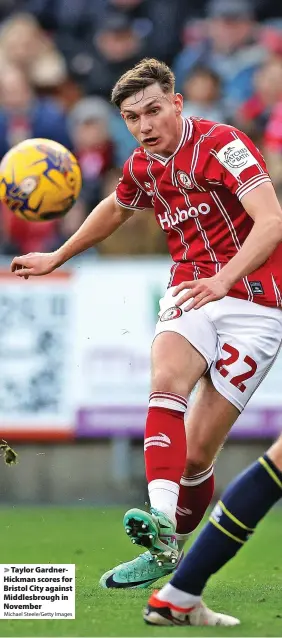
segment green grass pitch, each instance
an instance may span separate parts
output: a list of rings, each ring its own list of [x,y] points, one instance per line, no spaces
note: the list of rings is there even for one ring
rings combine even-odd
[[[122,526],[123,509],[108,509],[10,508],[1,508],[0,513],[1,520],[0,531],[1,563],[76,563],[76,620],[0,620],[0,636],[84,636],[130,636],[134,637],[171,636],[282,636],[282,551],[281,547],[282,509],[277,509],[269,515],[238,557],[213,578],[206,591],[205,600],[214,609],[240,617],[243,625],[230,629],[222,628],[157,628],[145,626],[141,617],[141,611],[151,590],[103,590],[98,585],[98,579],[102,573],[116,564],[134,557],[136,550],[125,536]]]

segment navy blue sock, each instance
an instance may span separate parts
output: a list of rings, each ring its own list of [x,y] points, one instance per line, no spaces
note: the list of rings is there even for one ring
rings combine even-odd
[[[277,469],[271,459],[266,454],[239,475],[227,488],[222,497],[216,505],[206,525],[182,562],[170,582],[176,588],[191,594],[200,596],[210,576],[218,571],[224,564],[230,560],[245,543],[253,532],[255,527],[268,511],[282,496],[282,472]]]

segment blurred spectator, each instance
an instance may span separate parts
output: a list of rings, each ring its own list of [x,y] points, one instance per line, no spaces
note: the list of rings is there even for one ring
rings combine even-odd
[[[267,62],[255,73],[254,82],[255,91],[252,97],[243,104],[235,115],[234,122],[238,128],[244,130],[257,144],[261,144],[264,131],[273,108],[282,97],[282,61],[273,59]]]
[[[51,50],[42,57],[36,58],[30,66],[29,74],[29,78],[37,94],[48,96],[55,95],[60,87],[68,80],[67,67],[64,57],[55,50]]]
[[[105,12],[114,10],[127,16],[135,30],[141,38],[146,40],[146,55],[160,58],[170,64],[174,56],[180,51],[180,44],[179,35],[184,21],[198,15],[206,1],[201,0],[190,0],[186,3],[182,0],[140,0],[106,0],[105,5]]]
[[[67,36],[73,42],[84,40],[89,36],[89,32],[93,33],[103,11],[104,0],[25,0],[25,6],[28,11],[37,18],[44,29],[57,33],[61,37]]]
[[[25,9],[25,0],[1,0],[0,5],[0,21],[4,20],[5,18],[10,16],[14,11],[18,11],[24,9]]]
[[[70,211],[57,223],[57,248],[69,238],[73,234],[76,232],[86,218],[92,208],[86,206],[86,204],[81,197],[74,205]],[[92,248],[91,252],[93,255],[94,248]]]
[[[153,212],[144,210],[145,211],[135,211],[132,217],[124,224],[110,237],[105,240],[98,246],[99,254],[104,256],[115,255],[144,255],[167,254],[167,245],[165,235],[161,230],[157,223]]]
[[[182,50],[189,46],[191,50],[192,49],[197,48],[203,41],[207,36],[207,21],[203,19],[192,19],[185,23],[181,31]]]
[[[23,14],[17,14],[12,16],[3,22],[0,28],[0,59],[2,63],[4,62],[15,64],[28,74],[30,66],[43,57],[47,53],[55,48],[52,41],[46,36],[33,16],[25,13]]]
[[[113,85],[123,72],[132,66],[143,57],[144,53],[143,43],[138,35],[134,30],[129,20],[124,16],[117,14],[110,14],[105,20],[94,37],[94,45],[84,45],[81,43],[80,51],[75,54],[70,56],[69,62],[71,72],[75,74],[78,80],[82,83],[84,88],[87,93],[98,94],[109,99]]]
[[[259,20],[266,20],[270,18],[278,17],[282,17],[282,6],[280,2],[276,0],[255,0],[256,12]]]
[[[33,89],[38,97],[49,98],[53,99],[60,106],[63,111],[67,112],[74,107],[77,101],[81,99],[83,94],[80,85],[68,74],[66,64],[64,59],[54,51],[44,57],[44,59],[40,59],[32,65],[29,76]]]
[[[282,96],[280,100],[274,107],[269,119],[265,132],[263,142],[263,150],[270,174],[280,201],[282,204]]]
[[[282,94],[281,96],[282,91],[280,86],[280,95],[281,99],[274,107],[272,112],[270,116],[268,125],[266,128],[264,138],[264,146],[267,150],[271,152],[278,153],[282,156]]]
[[[129,156],[138,145],[135,139],[129,132],[126,126],[124,121],[121,116],[119,111],[117,108],[113,108],[111,115],[111,132],[114,145],[114,164],[119,167],[122,167],[124,163],[128,158]]]
[[[267,58],[282,60],[282,23],[278,24],[275,20],[272,25],[263,25],[261,28],[259,41],[266,51]]]
[[[165,234],[161,232],[159,227],[156,222],[154,212],[150,210],[144,210],[142,211],[134,211],[134,215],[112,235],[105,240],[97,247],[100,254],[104,256],[113,255],[132,255],[153,254],[157,253],[162,254],[167,254],[167,248]],[[113,169],[105,175],[105,179],[103,185],[102,197],[106,197],[114,191],[121,176],[122,172],[118,169]]]
[[[17,217],[3,204],[1,204],[1,253],[6,255],[23,254],[34,251],[51,251],[57,249],[59,245],[58,237],[60,221],[52,221],[33,223]]]
[[[61,219],[43,222],[33,223],[15,216],[3,203],[0,208],[1,216],[0,228],[1,232],[0,249],[2,254],[10,255],[19,254],[24,254],[35,251],[46,252],[55,250],[75,232],[82,223],[87,215],[84,205],[80,202],[77,202],[65,217]]]
[[[56,100],[60,105],[65,112],[67,112],[73,108],[78,101],[82,98],[83,94],[82,90],[77,81],[75,81],[69,74],[63,83],[58,86],[53,89],[51,94]]]
[[[49,100],[43,100],[36,98],[26,77],[22,71],[15,66],[7,65],[1,70],[0,83],[0,157],[2,158],[11,146],[25,139],[33,137],[39,137],[52,139],[70,148],[70,140],[67,131],[65,115],[53,101]]]
[[[194,68],[192,72],[184,82],[182,93],[184,98],[183,115],[186,117],[193,115],[214,121],[223,122],[227,119],[221,100],[221,80],[217,73],[208,68],[199,66]]]
[[[60,96],[60,90],[70,82],[67,71],[67,65],[63,56],[57,49],[52,39],[47,36],[33,16],[25,14],[16,14],[5,21],[0,28],[0,61],[3,67],[6,64],[13,64],[20,68],[29,78],[37,94],[42,96],[55,97]]]
[[[68,71],[68,77],[62,82],[47,93],[57,97],[62,105],[67,110],[73,106],[75,101],[82,97],[84,81],[92,67],[93,42],[104,11],[105,0],[25,0],[26,7],[39,21],[42,27],[52,34],[53,45],[58,47],[64,56]],[[44,87],[40,86],[40,93],[45,92]]]
[[[229,112],[233,113],[241,103],[252,95],[253,87],[253,77],[256,70],[265,58],[264,48],[256,42],[256,25],[251,5],[245,0],[211,0],[208,6],[207,38],[201,43],[193,47],[187,46],[176,58],[174,69],[176,75],[177,89],[181,91],[185,76],[198,64],[208,66],[217,72],[223,81],[223,93]]]
[[[102,193],[102,197],[105,198],[109,196],[110,194],[114,192],[118,184],[119,180],[122,176],[122,170],[119,168],[113,168],[109,170],[108,170],[104,177],[103,184]]]
[[[78,102],[69,115],[68,124],[74,152],[79,161],[83,178],[83,186],[81,198],[89,209],[87,212],[99,202],[102,178],[106,171],[112,167],[114,151],[110,131],[110,127],[111,107],[105,100],[99,97],[87,97]]]

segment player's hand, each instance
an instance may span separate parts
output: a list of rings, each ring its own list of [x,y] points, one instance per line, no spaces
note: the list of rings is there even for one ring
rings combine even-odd
[[[53,271],[58,265],[57,257],[54,251],[50,253],[32,253],[14,258],[11,264],[11,271],[15,273],[15,275],[19,277],[23,277],[27,279],[31,276],[38,276],[47,274]]]
[[[175,305],[180,306],[184,303],[192,299],[192,301],[183,309],[187,312],[193,308],[198,309],[208,303],[225,297],[229,290],[229,286],[222,280],[218,279],[218,276],[190,281],[186,281],[177,286],[173,292],[173,296],[177,296],[183,290],[187,291],[176,301]]]

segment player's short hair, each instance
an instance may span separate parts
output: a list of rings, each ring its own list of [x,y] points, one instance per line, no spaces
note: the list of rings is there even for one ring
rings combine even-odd
[[[133,67],[123,74],[116,83],[112,91],[111,102],[119,108],[123,100],[143,89],[155,83],[159,84],[164,93],[171,93],[174,91],[175,77],[172,71],[165,63],[153,58],[144,58]]]

